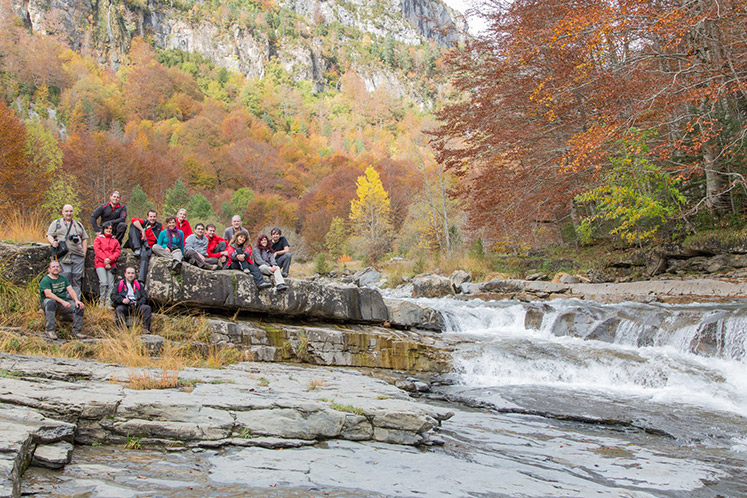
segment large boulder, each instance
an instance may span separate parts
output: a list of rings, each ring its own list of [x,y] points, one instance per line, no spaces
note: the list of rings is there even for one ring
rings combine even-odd
[[[24,285],[30,282],[37,276],[46,271],[50,260],[50,245],[35,243],[22,245],[18,244],[0,243],[0,267],[3,277],[15,284]]]
[[[413,291],[413,297],[440,298],[440,297],[453,296],[455,293],[453,286],[449,278],[437,275],[429,274],[431,275],[420,275],[412,279]]]
[[[287,279],[288,291],[279,292],[273,288],[259,291],[249,276],[237,270],[211,271],[203,270],[191,265],[184,264],[180,273],[175,275],[171,271],[171,259],[153,257],[149,268],[147,284],[149,298],[161,304],[185,304],[203,308],[234,310],[281,315],[366,323],[382,323],[388,320],[388,312],[382,297],[377,290],[347,285],[292,279]]]
[[[450,282],[451,282],[453,287],[456,292],[461,292],[462,284],[471,282],[472,279],[471,274],[463,270],[455,270],[449,277]]]

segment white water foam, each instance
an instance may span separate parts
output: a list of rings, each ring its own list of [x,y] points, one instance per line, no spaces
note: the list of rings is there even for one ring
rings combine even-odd
[[[692,404],[747,416],[747,365],[744,352],[747,321],[744,311],[736,307],[710,308],[702,305],[673,307],[635,304],[608,306],[578,301],[565,301],[542,305],[511,302],[456,301],[449,299],[418,300],[441,311],[445,316],[448,333],[470,338],[473,342],[455,355],[454,367],[462,383],[470,387],[532,385],[601,391],[646,398],[659,402]],[[608,342],[584,339],[585,334],[611,318],[619,319],[607,336]],[[525,328],[527,310],[533,308],[541,312],[542,322],[537,330]],[[568,332],[575,335],[557,335]]]

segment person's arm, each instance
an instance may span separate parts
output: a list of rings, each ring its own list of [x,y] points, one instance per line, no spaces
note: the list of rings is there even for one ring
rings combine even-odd
[[[281,240],[284,244],[283,248],[279,251],[275,251],[275,256],[279,256],[288,253],[290,250],[289,246],[286,239],[283,237]]]
[[[145,238],[144,237],[144,233],[145,231],[142,225],[143,221],[137,218],[132,218],[131,221],[132,226],[135,226],[141,233],[141,239]]]
[[[81,242],[82,249],[84,256],[84,258],[87,251],[88,245],[88,240],[89,239],[85,238],[83,239],[82,240],[82,244]]]
[[[83,309],[85,304],[81,302],[78,298],[77,294],[71,285],[68,285],[66,289],[68,293],[74,302],[76,308]]]
[[[167,230],[163,230],[158,234],[157,244],[167,250],[168,250],[167,237]]]
[[[137,306],[141,306],[145,304],[147,300],[147,297],[144,290],[142,288],[136,293],[137,297],[136,304]]]
[[[127,215],[127,213],[126,206],[122,206],[121,213],[120,211],[120,216],[115,219],[110,221],[109,223],[113,225],[115,225],[121,223],[126,223]]]
[[[197,252],[197,247],[196,249],[195,244],[197,241],[196,237],[192,235],[191,235],[186,238],[184,245],[184,250],[185,252],[189,251],[193,251]]]
[[[60,298],[55,294],[52,292],[51,288],[45,288],[43,292],[46,299],[47,298],[52,299],[63,305],[63,307],[67,308],[71,306],[70,305],[66,300]]]
[[[103,206],[98,206],[93,212],[91,216],[91,222],[94,232],[99,233],[103,230],[101,228],[97,223],[97,219],[102,216],[103,212]]]
[[[115,285],[112,291],[111,298],[112,303],[116,306],[119,305],[125,304],[124,302],[123,304],[124,297],[118,289],[119,289],[119,284]]]
[[[114,245],[114,249],[110,259],[110,262],[115,263],[118,258],[121,254],[121,247],[119,243],[119,241],[116,241],[118,242]],[[113,240],[117,240],[114,237]]]
[[[183,231],[179,230],[177,230],[179,237],[178,243],[178,247],[184,254],[185,249],[184,247],[184,243],[185,239]]]
[[[56,227],[56,219],[50,226],[46,235],[46,237],[50,244],[55,248],[58,246],[58,242],[56,239],[55,234],[56,230],[52,227]]]

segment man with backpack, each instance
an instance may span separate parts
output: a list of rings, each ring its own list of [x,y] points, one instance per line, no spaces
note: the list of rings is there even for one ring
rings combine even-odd
[[[124,278],[118,282],[112,293],[111,300],[115,310],[115,320],[117,324],[122,327],[126,327],[126,317],[133,315],[139,315],[141,319],[142,323],[143,334],[149,334],[150,332],[152,310],[150,306],[146,304],[147,296],[142,286],[135,278],[136,272],[134,267],[126,267]]]
[[[52,258],[60,262],[62,269],[62,273],[68,280],[79,297],[81,293],[81,281],[83,273],[88,241],[88,236],[82,224],[78,221],[73,219],[73,205],[65,204],[62,209],[62,217],[52,222],[49,227],[46,237],[52,246]]]

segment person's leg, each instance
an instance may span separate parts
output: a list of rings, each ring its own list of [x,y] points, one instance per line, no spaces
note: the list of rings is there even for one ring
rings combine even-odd
[[[123,242],[127,228],[126,222],[120,222],[115,225],[113,229],[115,238],[119,241],[121,247]]]
[[[150,259],[152,252],[147,243],[141,248],[140,259],[140,267],[139,276],[138,280],[143,283],[146,281],[149,264]]]
[[[281,267],[282,275],[287,278],[292,257],[290,253],[285,253],[275,259],[279,267]]]
[[[71,257],[72,264],[72,268],[71,273],[72,278],[70,281],[73,288],[78,295],[78,299],[82,299],[81,290],[81,284],[84,268],[85,258],[81,256],[73,255]]]
[[[201,268],[206,264],[201,259],[196,251],[192,250],[189,250],[184,253],[184,260],[190,264],[197,266]]]
[[[84,309],[76,308],[74,302],[70,301],[72,307],[68,310],[72,310],[73,332],[76,335],[81,335],[82,328],[84,315]]]
[[[150,331],[151,324],[152,310],[150,306],[146,304],[139,306],[138,310],[141,315],[142,325],[143,331],[149,333]]]
[[[256,286],[260,288],[264,288],[269,285],[264,279],[262,273],[257,265],[252,263],[244,262],[247,264],[247,268],[252,276],[254,282]]]
[[[73,267],[74,265],[71,259],[67,262],[59,261],[62,269],[61,273],[71,284],[75,288],[73,284]],[[69,257],[72,258],[72,256]],[[62,258],[65,259],[67,258]],[[77,293],[77,288],[76,291]]]
[[[98,278],[99,282],[99,306],[105,306],[107,299],[109,295],[110,288],[110,284],[108,272],[105,268],[95,268],[96,274]]]
[[[126,319],[129,314],[129,306],[125,305],[118,305],[115,309],[115,321],[118,327],[126,327]]]
[[[164,257],[169,258],[171,257],[171,253],[165,248],[164,248],[158,244],[154,244],[151,249],[152,249],[152,253],[160,257]]]
[[[114,287],[115,277],[115,269],[114,268],[107,270],[107,278],[108,276],[106,295],[106,300],[105,305],[111,308],[111,295]]]
[[[136,253],[140,250],[143,245],[147,245],[147,243],[143,243],[141,237],[141,233],[139,229],[133,225],[130,225],[128,237],[128,241],[127,245]]]
[[[284,280],[280,268],[278,267],[273,273],[276,287],[283,286],[285,286]]]
[[[45,316],[45,331],[47,335],[52,338],[56,338],[56,312],[58,308],[59,303],[53,299],[45,298],[42,306]]]

